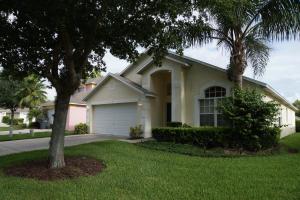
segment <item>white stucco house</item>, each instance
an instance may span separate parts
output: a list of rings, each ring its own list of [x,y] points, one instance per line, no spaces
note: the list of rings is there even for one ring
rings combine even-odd
[[[20,108],[16,110],[14,114],[14,118],[17,119],[21,119],[25,120],[22,122],[28,125],[29,123],[29,117],[28,119],[29,109],[27,108]],[[2,122],[2,118],[5,116],[9,116],[11,115],[11,111],[8,109],[0,108],[0,122]]]
[[[142,54],[136,62],[130,65],[119,74],[108,74],[84,99],[87,103],[87,122],[90,128],[90,133],[101,134],[110,134],[115,135],[128,136],[130,127],[138,125],[142,125],[144,133],[144,137],[151,137],[151,128],[164,126],[168,122],[172,121],[181,122],[194,126],[222,126],[224,122],[220,113],[218,113],[216,108],[218,99],[230,96],[234,84],[227,79],[226,70],[198,60],[188,57],[169,52],[162,61],[162,65],[159,67],[154,64],[152,57],[146,54]],[[281,104],[281,111],[278,121],[281,125],[285,125],[282,129],[282,137],[295,132],[295,112],[297,109],[271,87],[265,83],[250,78],[244,77],[243,87],[259,88],[266,96],[266,100],[274,100]]]

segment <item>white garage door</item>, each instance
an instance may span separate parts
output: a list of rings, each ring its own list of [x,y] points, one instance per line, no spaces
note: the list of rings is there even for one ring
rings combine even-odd
[[[129,136],[129,128],[137,125],[137,104],[135,103],[123,103],[121,104],[110,104],[104,105],[94,106],[93,117],[93,132],[97,134],[107,134],[125,136]]]

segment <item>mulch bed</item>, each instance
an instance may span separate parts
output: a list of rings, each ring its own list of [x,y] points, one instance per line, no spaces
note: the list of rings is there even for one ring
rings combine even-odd
[[[82,156],[80,157],[65,157],[65,161],[66,165],[64,168],[56,169],[50,169],[48,160],[31,161],[19,165],[13,166],[8,167],[4,169],[4,173],[9,176],[13,176],[26,178],[30,178],[38,180],[49,181],[60,180],[71,179],[83,176],[92,176],[97,174],[101,172],[105,167],[103,163],[98,160]]]

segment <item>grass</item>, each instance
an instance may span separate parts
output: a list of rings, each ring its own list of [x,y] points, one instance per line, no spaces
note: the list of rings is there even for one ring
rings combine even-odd
[[[45,182],[6,176],[0,171],[0,185],[1,191],[0,200],[27,199],[145,199],[170,199],[237,200],[279,200],[283,199],[287,200],[300,199],[300,154],[289,154],[285,152],[272,156],[259,156],[231,158],[217,158],[195,157],[144,148],[137,145],[114,141],[105,141],[66,148],[65,155],[87,155],[104,161],[107,167],[103,172],[93,177],[82,177],[77,179],[52,182]],[[30,160],[43,158],[47,156],[47,151],[35,151],[31,152],[0,157],[0,168]],[[300,147],[300,135],[294,135],[282,140],[281,144],[287,146]]]
[[[50,137],[51,136],[51,132],[37,132],[35,133],[33,134],[35,135],[28,134],[30,133],[26,134],[13,134],[13,136],[11,137],[8,135],[0,135],[0,142],[6,141],[19,140],[29,139],[40,138]],[[66,131],[65,133],[66,137],[68,135],[73,135],[73,132]]]
[[[0,127],[0,131],[9,131],[10,127]],[[19,126],[15,126],[14,125],[13,130],[18,130],[25,129]]]

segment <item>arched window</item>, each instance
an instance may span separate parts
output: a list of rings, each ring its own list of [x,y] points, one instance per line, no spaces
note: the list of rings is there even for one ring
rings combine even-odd
[[[219,112],[217,108],[218,104],[226,95],[226,89],[222,87],[218,86],[208,87],[204,92],[205,94],[205,99],[200,99],[200,126],[226,126],[226,122],[223,118],[222,113]]]
[[[205,90],[205,98],[210,98],[225,97],[226,95],[226,89],[222,87],[216,86],[212,86],[214,87],[211,87]]]

